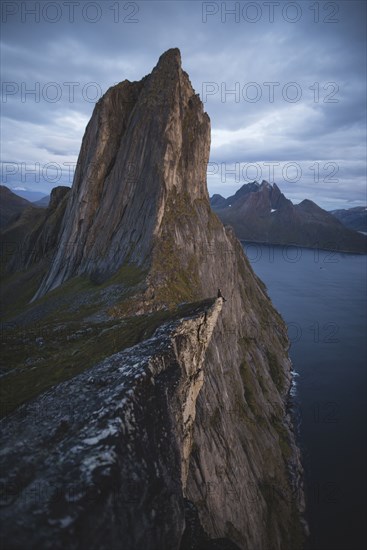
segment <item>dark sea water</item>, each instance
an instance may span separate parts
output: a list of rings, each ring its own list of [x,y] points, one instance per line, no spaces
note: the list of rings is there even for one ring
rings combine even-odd
[[[304,463],[309,525],[311,533],[306,550],[358,550],[366,548],[366,368],[367,361],[366,332],[367,293],[366,284],[366,256],[343,254],[292,247],[245,244],[245,250],[255,272],[265,283],[273,303],[286,321],[291,342],[290,354],[296,374],[293,393],[299,420],[299,437]]]

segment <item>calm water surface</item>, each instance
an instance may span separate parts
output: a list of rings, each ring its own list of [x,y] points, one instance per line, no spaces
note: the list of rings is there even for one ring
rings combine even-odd
[[[299,435],[305,470],[309,522],[312,533],[306,550],[358,550],[366,548],[366,375],[367,353],[366,339],[367,317],[366,256],[343,254],[289,247],[248,244],[243,245],[254,270],[265,283],[272,301],[287,323],[289,336],[292,343],[290,354],[296,372],[294,393],[299,419]]]

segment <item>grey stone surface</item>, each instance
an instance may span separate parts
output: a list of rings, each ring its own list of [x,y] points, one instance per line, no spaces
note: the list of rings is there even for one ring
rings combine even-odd
[[[222,300],[218,298],[197,309],[189,317],[161,326],[152,338],[124,352],[113,355],[86,372],[53,388],[0,423],[3,446],[1,453],[2,533],[4,548],[81,548],[172,549],[179,548],[184,525],[184,507],[182,485],[186,480],[197,396],[203,381],[203,362],[208,344],[222,306]]]
[[[175,187],[178,192],[185,188],[193,199],[207,197],[205,178],[209,138],[209,118],[203,111],[202,105],[192,88],[188,77],[181,68],[180,54],[178,50],[170,50],[162,55],[156,67],[150,75],[139,82],[125,81],[109,89],[97,104],[85,133],[79,157],[71,195],[63,222],[62,233],[52,267],[37,294],[37,298],[74,275],[98,270],[110,275],[126,261],[134,262],[140,265],[146,264],[151,255],[153,238],[159,227],[167,194]]]
[[[18,496],[4,508],[9,540],[28,540],[30,547],[48,548],[50,537],[66,541],[69,548],[148,548],[173,550],[179,547],[185,526],[184,500],[192,504],[207,538],[230,541],[242,550],[295,550],[300,547],[301,527],[299,514],[304,509],[301,463],[286,405],[292,377],[286,326],[268,298],[265,286],[254,274],[232,229],[224,226],[210,208],[206,182],[206,169],[210,147],[210,121],[181,66],[180,52],[176,49],[164,53],[153,72],[138,83],[124,82],[110,89],[97,105],[84,137],[73,187],[69,195],[53,260],[36,296],[40,296],[78,274],[113,273],[122,265],[132,263],[146,268],[146,288],[119,305],[115,315],[150,313],[173,303],[192,302],[216,296],[219,286],[227,302],[217,299],[210,313],[202,312],[176,326],[174,336],[169,336],[165,326],[154,339],[106,360],[92,370],[54,388],[26,407],[22,423],[14,415],[3,421],[6,481],[21,479],[21,487],[31,487],[38,479],[58,479],[65,492],[69,482],[93,480],[93,498],[69,507],[27,507]],[[35,407],[44,401],[48,407],[75,403],[77,423],[59,417],[44,422],[35,437]],[[138,493],[138,503],[132,504],[123,499],[125,494]],[[136,170],[136,177],[131,178],[131,166]]]

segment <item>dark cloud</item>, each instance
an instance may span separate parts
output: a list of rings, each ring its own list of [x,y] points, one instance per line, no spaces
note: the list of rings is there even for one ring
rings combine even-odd
[[[111,85],[124,79],[137,80],[151,71],[162,51],[177,45],[181,50],[184,68],[189,74],[194,87],[201,96],[212,122],[212,144],[211,161],[229,167],[234,164],[278,162],[283,166],[288,162],[297,162],[302,169],[302,180],[292,184],[277,174],[278,181],[285,191],[297,198],[309,197],[330,208],[352,201],[365,202],[365,153],[366,3],[357,1],[316,2],[305,0],[294,2],[274,2],[274,18],[267,3],[260,0],[256,2],[146,1],[129,2],[106,0],[99,2],[79,1],[72,15],[72,2],[2,2],[3,36],[2,40],[3,156],[31,166],[37,163],[75,163],[84,131],[96,101]],[[337,163],[340,182],[331,186],[321,178],[316,187],[307,167],[316,162],[323,166],[328,162]],[[229,195],[241,183],[229,177],[224,183],[219,175],[208,177],[209,191]],[[33,186],[49,190],[50,182],[41,177]],[[39,22],[30,11],[39,5]]]

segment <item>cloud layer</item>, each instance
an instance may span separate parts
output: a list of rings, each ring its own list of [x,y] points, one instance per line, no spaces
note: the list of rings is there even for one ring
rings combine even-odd
[[[137,80],[151,71],[162,51],[176,46],[181,49],[183,64],[212,121],[211,163],[208,169],[208,191],[229,195],[242,184],[253,179],[274,179],[288,196],[296,202],[308,197],[327,209],[366,204],[365,144],[366,112],[365,70],[366,3],[357,1],[313,2],[244,2],[154,1],[118,2],[106,0],[102,2],[3,2],[2,7],[2,115],[3,142],[2,149],[3,183],[12,186],[20,183],[34,189],[48,191],[58,183],[71,184],[70,175],[77,158],[83,133],[96,101],[111,85],[124,79]]]

